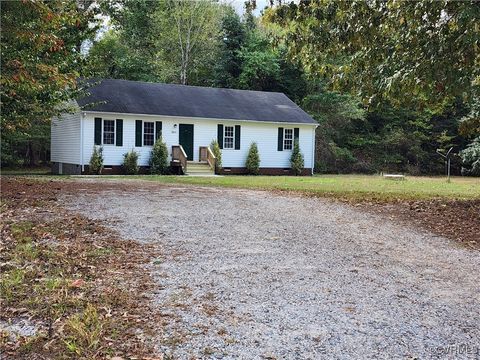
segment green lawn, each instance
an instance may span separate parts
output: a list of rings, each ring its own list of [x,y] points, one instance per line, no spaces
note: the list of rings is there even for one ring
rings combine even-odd
[[[453,177],[449,184],[443,177],[408,177],[404,180],[388,180],[380,176],[354,175],[318,175],[311,177],[271,176],[235,176],[213,177],[163,176],[149,175],[134,177],[161,183],[191,184],[198,185],[257,189],[295,191],[314,195],[361,200],[406,200],[440,198],[463,199],[480,199],[480,178]]]
[[[451,182],[447,183],[445,177],[419,177],[407,176],[405,180],[389,180],[377,175],[316,175],[311,177],[275,176],[230,176],[208,177],[172,176],[138,175],[140,176],[102,176],[103,179],[111,178],[128,180],[139,179],[168,184],[185,184],[209,186],[302,192],[310,195],[332,197],[356,200],[377,200],[381,201],[404,200],[421,200],[437,198],[454,199],[480,199],[480,178],[466,177],[452,177]],[[48,172],[46,168],[33,169],[2,170],[1,175],[42,175]],[[36,180],[61,179],[67,180],[69,176],[50,176],[35,176]]]

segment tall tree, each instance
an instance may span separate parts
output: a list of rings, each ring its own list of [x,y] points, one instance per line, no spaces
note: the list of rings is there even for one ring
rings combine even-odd
[[[242,70],[239,79],[240,86],[245,89],[269,91],[274,91],[280,80],[280,60],[275,50],[270,45],[265,35],[259,31],[255,30],[250,32],[246,42],[239,53],[242,60]]]
[[[310,84],[309,94],[302,100],[302,107],[312,115],[320,124],[316,131],[316,152],[317,170],[324,172],[347,172],[351,171],[356,159],[347,143],[348,139],[352,134],[352,122],[356,120],[364,122],[366,114],[359,101],[351,96],[334,92],[327,91],[323,83]]]
[[[156,33],[154,15],[156,10],[162,3],[161,1],[139,0],[109,0],[100,3],[103,14],[109,18],[111,27],[102,38],[94,42],[88,54],[87,65],[85,72],[87,76],[91,76],[143,81],[157,81],[161,80],[158,75],[156,60],[156,39],[158,35]]]
[[[93,36],[96,30],[95,7],[86,9],[75,1],[21,1],[1,2],[1,21],[2,25],[1,38],[1,64],[2,72],[0,93],[1,97],[2,115],[1,130],[3,139],[12,137],[6,142],[12,146],[14,138],[32,142],[37,134],[33,135],[32,129],[44,128],[42,124],[48,124],[51,117],[63,110],[62,105],[78,93],[77,80],[82,62],[82,56],[79,50],[82,43]],[[1,152],[14,150],[3,148]]]
[[[122,44],[118,34],[113,30],[109,30],[104,34],[102,38],[94,43],[89,50],[86,62],[86,66],[83,73],[88,77],[109,78],[115,78],[132,79],[132,70],[125,65],[129,60],[128,48]]]
[[[278,6],[267,11],[263,21],[280,25],[284,31],[284,38],[292,59],[300,61],[311,76],[322,76],[330,82],[331,87],[360,95],[368,105],[376,105],[388,101],[397,106],[427,108],[439,112],[459,97],[465,100],[472,108],[479,102],[478,89],[480,82],[480,35],[478,25],[480,21],[480,6],[474,1],[429,0],[416,2],[391,0],[385,1],[346,1],[322,0],[312,1],[303,0],[299,2]],[[478,112],[464,121],[478,121]]]
[[[303,72],[299,67],[286,59],[286,52],[283,46],[274,47],[269,38],[269,33],[264,32],[264,29],[260,28],[248,32],[244,44],[238,53],[241,60],[241,71],[238,80],[238,84],[239,88],[263,91],[275,91],[284,93],[295,101],[300,102],[306,93],[306,85]]]
[[[226,7],[224,15],[221,22],[220,45],[218,55],[218,60],[215,66],[215,85],[221,87],[234,88],[238,87],[238,77],[240,76],[242,65],[242,60],[239,53],[246,40],[246,29],[240,17],[232,7]]]
[[[161,59],[162,63],[171,73],[179,83],[184,84],[191,83],[190,79],[200,72],[206,64],[213,65],[213,59],[218,48],[218,34],[220,30],[221,13],[223,7],[213,1],[196,1],[166,0],[158,9],[155,14],[155,21],[157,38],[156,42],[157,48],[157,59]]]
[[[214,67],[220,42],[219,32],[222,10],[227,7],[213,1],[147,0],[111,0],[101,3],[104,14],[110,17],[112,27],[103,38],[94,43],[88,55],[88,71],[91,75],[145,81],[158,81],[197,85],[211,85],[214,81],[211,69]]]

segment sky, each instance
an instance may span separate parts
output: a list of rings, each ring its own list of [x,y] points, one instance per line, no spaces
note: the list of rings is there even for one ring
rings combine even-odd
[[[236,12],[241,16],[244,12],[244,6],[245,0],[223,0],[225,3],[230,4],[235,8]],[[254,14],[258,16],[263,9],[268,5],[269,5],[269,0],[256,0],[257,7],[255,11],[254,10]]]

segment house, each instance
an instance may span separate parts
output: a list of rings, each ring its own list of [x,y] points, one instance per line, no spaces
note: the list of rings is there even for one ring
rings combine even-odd
[[[290,160],[294,139],[298,139],[305,165],[304,174],[311,174],[314,166],[315,128],[319,124],[282,93],[252,91],[107,79],[96,82],[88,91],[89,95],[75,102],[76,112],[63,115],[52,121],[51,134],[51,152],[52,172],[58,174],[88,174],[88,164],[95,145],[103,147],[104,173],[120,173],[124,154],[133,149],[139,154],[139,164],[145,173],[148,169],[149,160],[153,143],[161,136],[167,145],[173,166],[180,165],[179,171],[188,171],[187,164],[192,167],[199,162],[212,166],[208,147],[213,140],[217,140],[222,150],[222,174],[245,174],[245,164],[250,144],[257,142],[261,161],[259,173],[277,175],[290,173]]]

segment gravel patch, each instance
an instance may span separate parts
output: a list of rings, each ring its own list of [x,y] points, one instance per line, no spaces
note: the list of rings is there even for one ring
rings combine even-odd
[[[0,331],[4,331],[8,336],[9,340],[15,342],[19,336],[27,337],[31,337],[36,335],[39,331],[39,326],[33,322],[29,319],[23,318],[18,317],[9,322],[0,319]]]
[[[195,187],[153,186],[139,182],[129,191],[108,191],[92,194],[79,190],[78,196],[65,198],[66,206],[92,218],[105,220],[124,237],[147,243],[155,242],[162,248],[163,256],[153,261],[150,268],[159,284],[153,298],[166,319],[158,327],[157,349],[176,358],[276,359],[361,358],[478,358],[480,354],[480,291],[478,271],[480,264],[479,252],[465,249],[446,239],[393,222],[386,216],[369,214],[362,210],[329,200],[277,195],[268,192]]]

